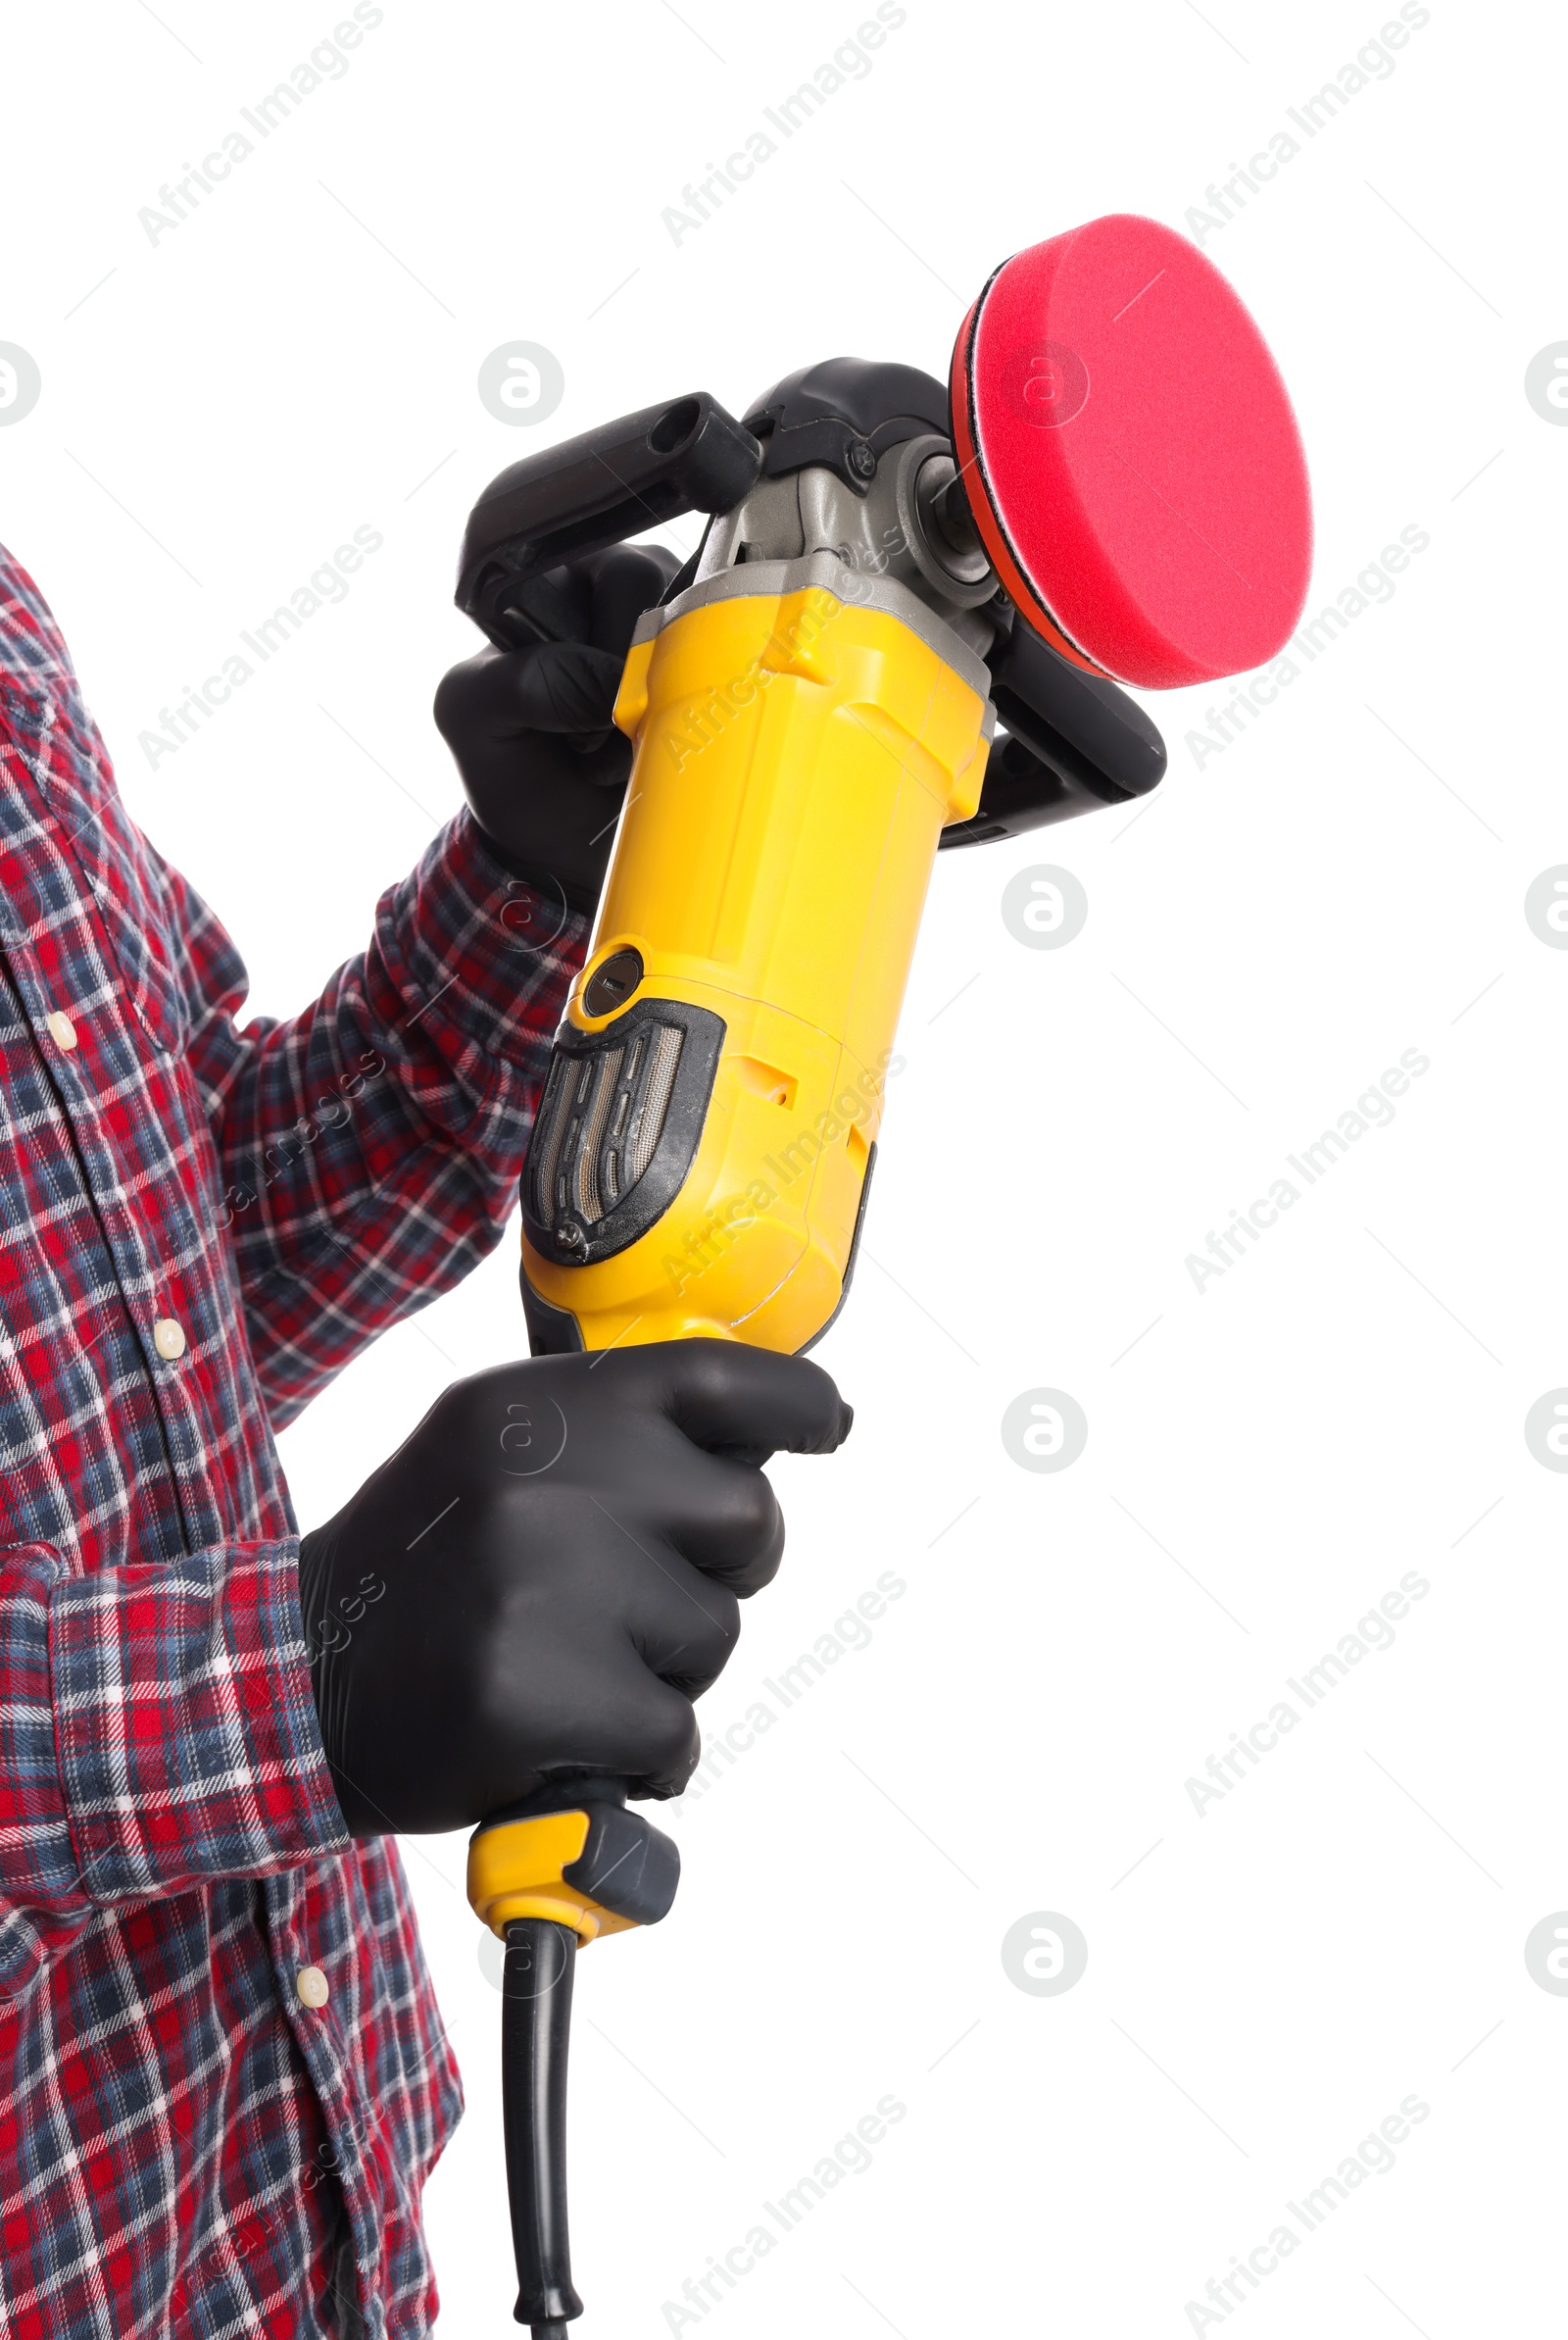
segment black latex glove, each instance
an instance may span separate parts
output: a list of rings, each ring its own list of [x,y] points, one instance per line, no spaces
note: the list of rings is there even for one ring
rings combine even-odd
[[[680,563],[662,547],[623,546],[573,562],[549,574],[562,620],[574,636],[513,650],[486,649],[447,672],[437,689],[433,717],[457,763],[473,816],[507,867],[544,891],[562,896],[572,909],[591,913],[597,902],[630,768],[632,746],[613,726],[611,716],[637,617],[660,602]]]
[[[686,1785],[701,1749],[692,1700],[715,1680],[739,1635],[738,1603],[771,1580],[783,1552],[783,1519],[760,1465],[772,1451],[832,1452],[853,1419],[829,1375],[808,1361],[720,1340],[688,1340],[507,1365],[455,1384],[343,1510],[300,1544],[300,1598],[322,1739],[349,1832],[438,1831],[472,1825],[562,1773],[628,1778],[634,1795],[669,1797]]]

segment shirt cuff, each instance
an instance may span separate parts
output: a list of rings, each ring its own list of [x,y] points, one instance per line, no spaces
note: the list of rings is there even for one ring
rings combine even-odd
[[[332,1788],[315,1709],[298,1598],[296,1539],[209,1548],[171,1564],[127,1566],[56,1581],[49,1595],[48,1661],[57,1771],[81,1892],[97,1907],[172,1895],[218,1878],[268,1873],[343,1851],[349,1841]]]
[[[46,1962],[68,1945],[92,1910],[80,1884],[56,1756],[49,1652],[50,1594],[65,1568],[53,1548],[39,1543],[0,1553],[0,1998],[11,1999],[24,1990]]]

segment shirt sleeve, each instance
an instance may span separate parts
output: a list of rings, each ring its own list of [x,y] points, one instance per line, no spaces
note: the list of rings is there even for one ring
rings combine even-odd
[[[129,1565],[74,1576],[48,1545],[34,1545],[0,1554],[0,2001],[15,1997],[103,1909],[173,1895],[226,1877],[265,1874],[342,1852],[348,1844],[317,1725],[297,1593],[297,1542],[286,1539],[203,1550],[172,1563]]]
[[[288,1423],[338,1369],[386,1328],[460,1281],[496,1244],[510,1216],[553,1034],[585,947],[589,922],[507,872],[466,811],[439,835],[412,875],[382,896],[369,948],[338,970],[317,1001],[294,1018],[236,1023],[249,982],[229,937],[187,882],[162,864],[175,955],[192,1014],[187,1053],[219,1153],[223,1211],[259,1377],[274,1427]]]

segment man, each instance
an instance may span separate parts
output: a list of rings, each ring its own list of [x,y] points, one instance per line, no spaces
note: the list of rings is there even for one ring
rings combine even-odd
[[[373,939],[300,1016],[236,1025],[247,978],[221,926],[129,822],[57,628],[31,580],[0,551],[0,2326],[10,2340],[425,2335],[437,2309],[420,2230],[419,2190],[461,2109],[459,2085],[421,1959],[391,1829],[463,1827],[565,1770],[627,1776],[641,1794],[678,1793],[697,1758],[692,1699],[717,1675],[737,1632],[736,1603],[772,1575],[783,1532],[759,1460],[777,1447],[826,1451],[849,1427],[832,1382],[808,1363],[709,1341],[517,1364],[456,1385],[334,1521],[300,1541],[271,1435],[382,1329],[456,1282],[496,1243],[509,1214],[551,1033],[581,953],[628,759],[608,716],[631,622],[667,573],[633,551],[580,569],[584,641],[472,660],[443,684],[439,712],[471,802],[378,908]],[[518,1468],[518,1426],[559,1416],[565,1441],[552,1469]]]

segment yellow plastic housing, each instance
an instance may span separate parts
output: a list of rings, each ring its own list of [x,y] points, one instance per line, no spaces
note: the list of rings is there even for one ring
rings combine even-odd
[[[783,594],[735,592],[685,611],[629,653],[614,717],[636,746],[628,793],[589,958],[567,1005],[572,1026],[597,1033],[615,1020],[584,1014],[582,991],[600,963],[630,945],[646,970],[634,999],[681,1001],[718,1014],[727,1028],[701,1140],[679,1194],[653,1227],[616,1256],[575,1267],[543,1258],[524,1237],[525,1274],[540,1297],[576,1318],[586,1349],[712,1334],[796,1353],[829,1321],[841,1294],[913,947],[942,826],[975,813],[986,761],[985,697],[917,631],[892,612],[808,584]]]
[[[590,1816],[578,1809],[502,1822],[479,1830],[469,1842],[466,1890],[476,1915],[503,1940],[508,1922],[524,1917],[541,1917],[574,1928],[582,1947],[601,1934],[629,1930],[637,1921],[607,1910],[566,1882],[562,1871],[581,1857],[587,1837]]]

